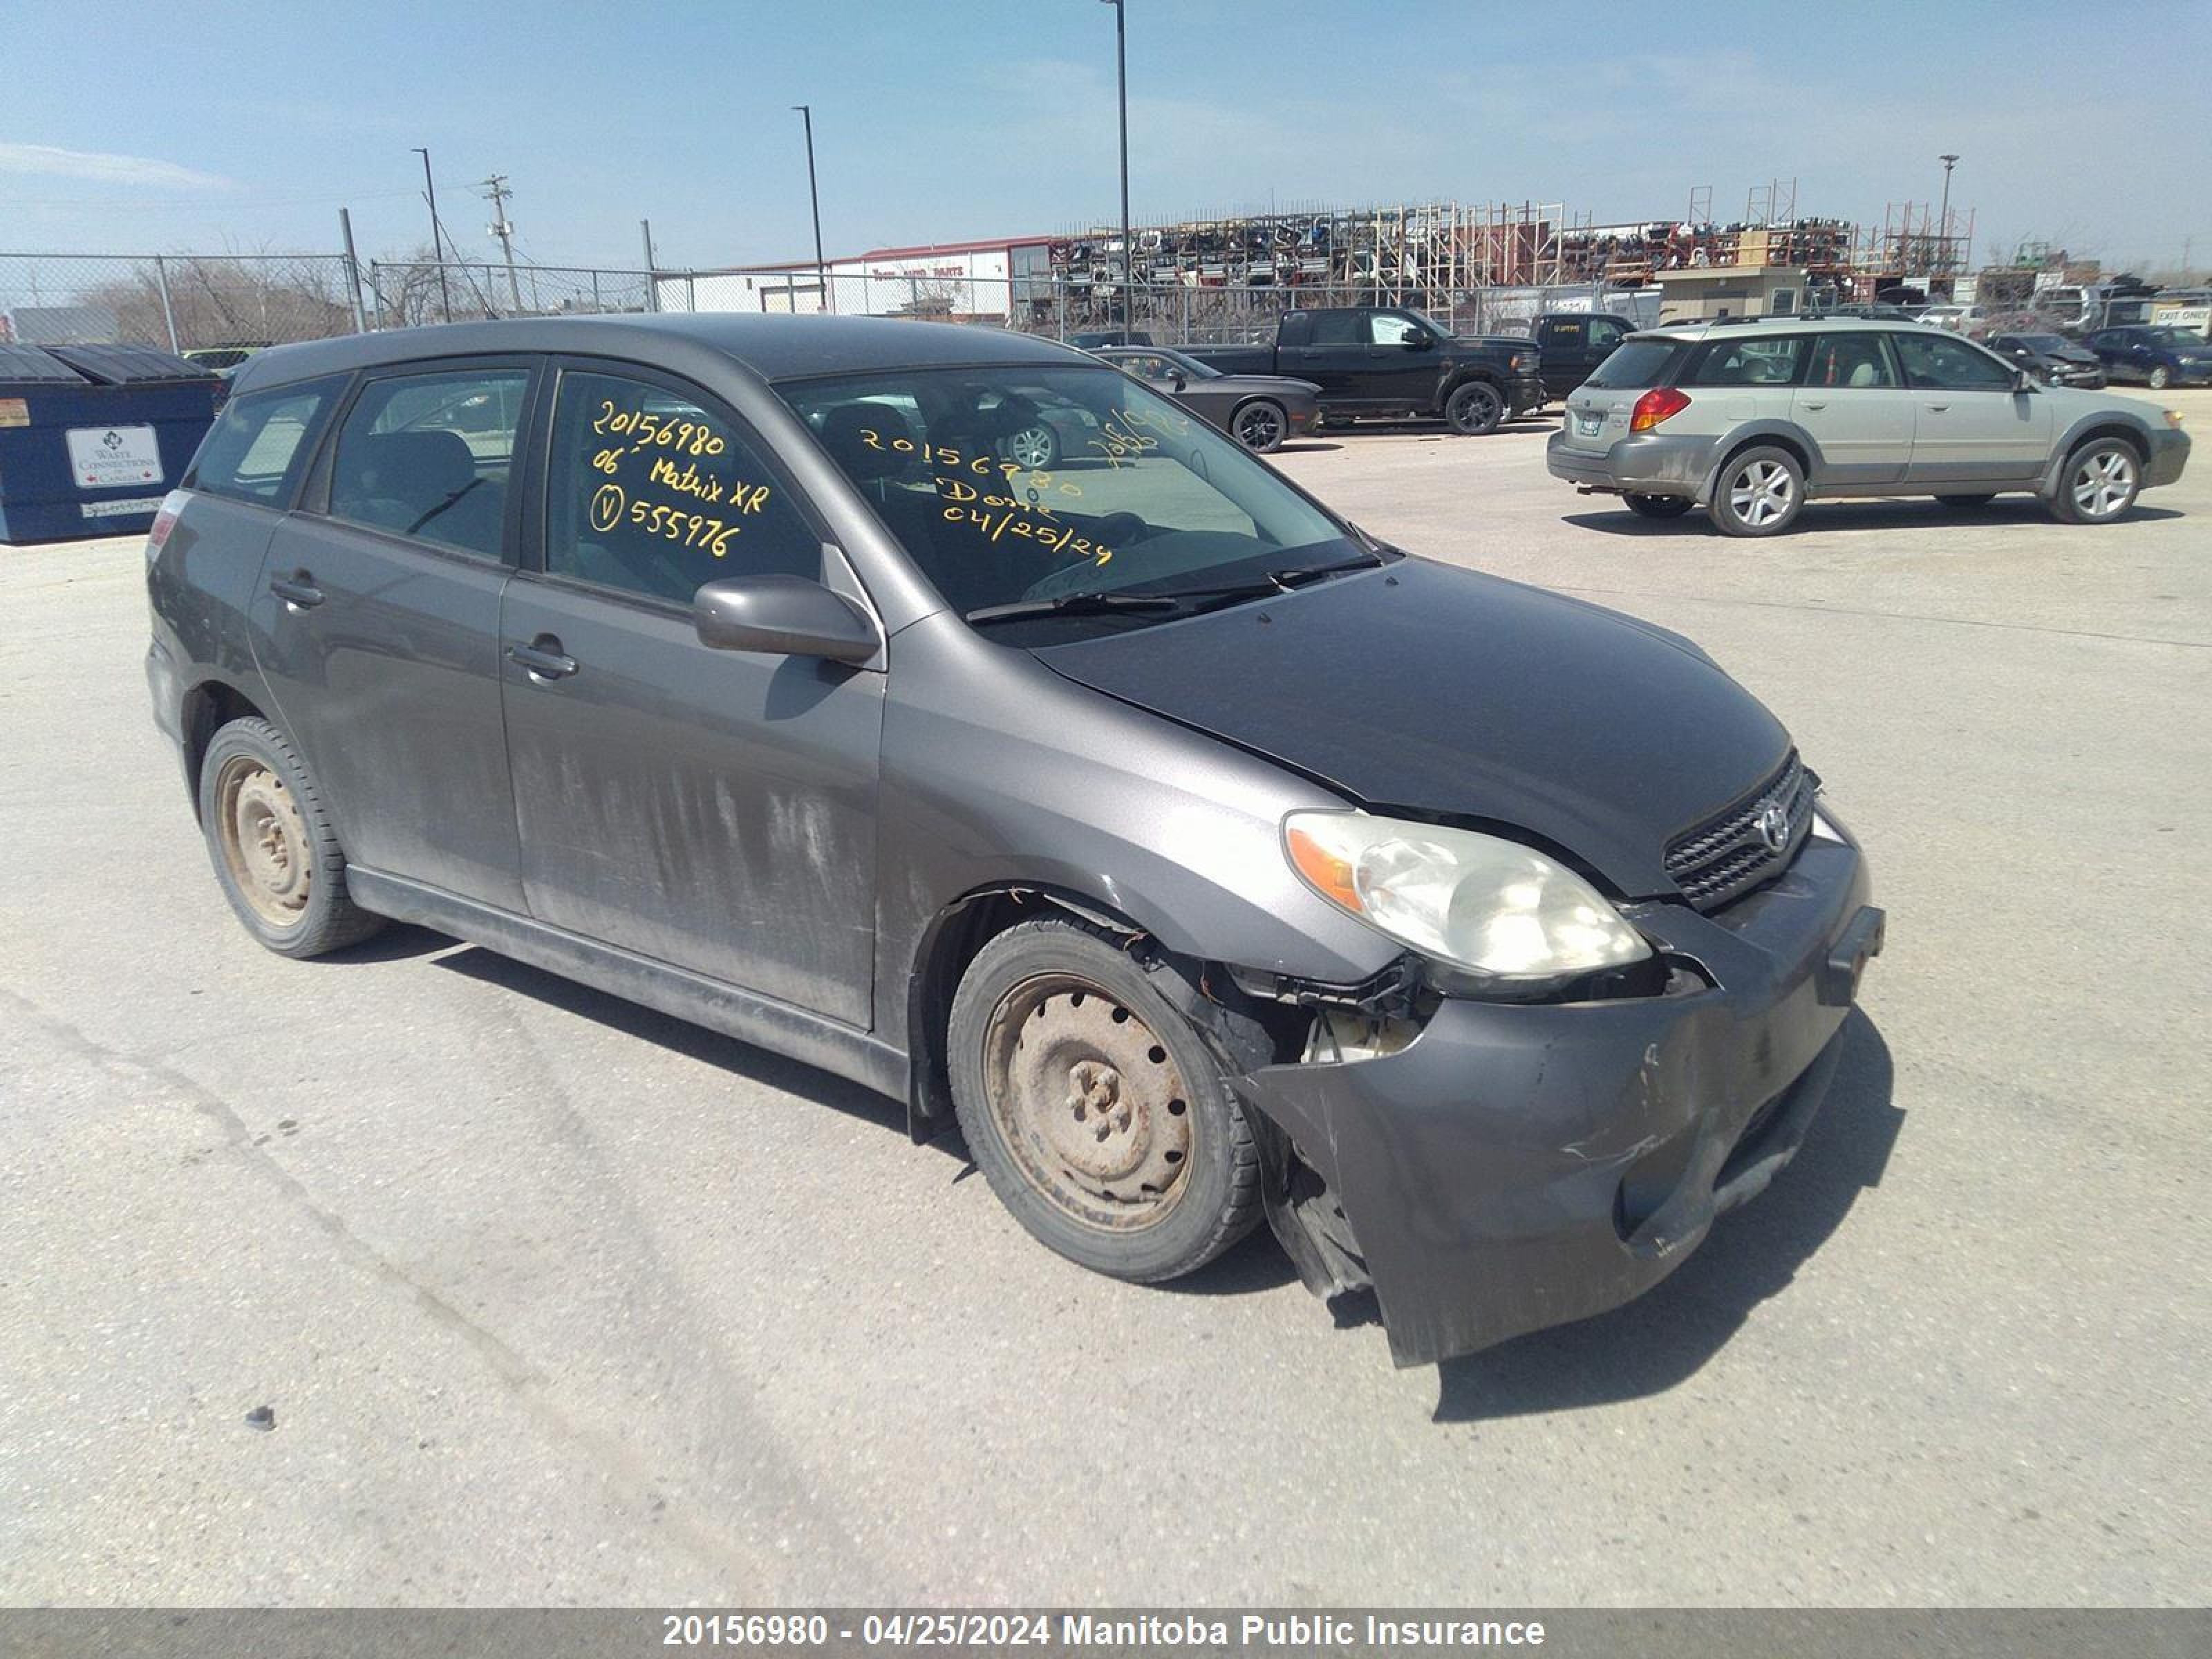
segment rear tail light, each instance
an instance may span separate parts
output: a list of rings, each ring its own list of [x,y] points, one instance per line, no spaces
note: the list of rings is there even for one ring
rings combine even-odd
[[[1675,388],[1662,386],[1648,391],[1638,398],[1632,410],[1630,428],[1632,433],[1652,429],[1690,405],[1691,400],[1685,393]]]
[[[190,497],[185,490],[171,490],[165,497],[149,528],[146,549],[146,563],[149,571]]]

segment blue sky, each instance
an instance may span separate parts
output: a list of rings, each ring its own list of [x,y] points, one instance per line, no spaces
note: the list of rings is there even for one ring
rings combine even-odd
[[[788,105],[811,102],[830,253],[894,243],[1060,230],[1116,214],[1112,8],[1096,0],[810,0],[347,5],[0,0],[0,250],[329,247],[339,205],[350,205],[363,255],[397,253],[427,239],[415,144],[432,149],[447,227],[473,257],[493,251],[470,182],[506,173],[524,248],[541,262],[631,263],[649,216],[664,264],[715,264],[800,256],[811,247],[799,121]],[[1978,209],[1976,260],[2033,235],[2120,262],[2212,264],[2212,0],[2140,0],[2140,3],[1696,4],[1568,8],[1403,0],[1129,0],[1133,204],[1138,219],[1222,208],[1426,199],[1565,201],[1605,221],[1680,214],[1692,185],[1710,185],[1721,216],[1741,210],[1747,188],[1795,177],[1800,212],[1879,221],[1888,201],[1936,196],[1942,150],[1960,153],[1953,204]]]

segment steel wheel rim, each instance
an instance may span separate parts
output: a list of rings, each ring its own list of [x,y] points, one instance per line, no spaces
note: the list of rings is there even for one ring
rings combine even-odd
[[[2072,497],[2077,509],[2086,517],[2104,519],[2118,512],[2132,493],[2135,470],[2130,459],[2117,448],[2088,457],[2076,470],[2071,483]]]
[[[2171,376],[2167,369],[2162,366],[2154,368],[2148,378],[2148,385],[2153,389],[2165,389],[2170,381]]]
[[[217,836],[234,886],[256,915],[276,928],[294,927],[303,919],[312,896],[313,872],[306,825],[296,803],[282,778],[258,758],[243,755],[229,757],[218,773],[216,789],[216,823]]]
[[[1462,429],[1471,431],[1489,422],[1494,411],[1502,410],[1502,404],[1496,395],[1485,387],[1477,387],[1462,395],[1458,402],[1462,411],[1458,423]]]
[[[1281,432],[1281,422],[1271,407],[1261,405],[1247,409],[1238,417],[1238,436],[1249,448],[1258,449],[1266,447],[1278,440]]]
[[[994,1126],[1030,1188],[1065,1217],[1099,1231],[1126,1234],[1155,1225],[1176,1207],[1188,1186],[1195,1145],[1187,1089],[1173,1057],[1144,1020],[1111,995],[1073,975],[1035,975],[1008,990],[994,1008],[983,1036],[984,1083]]]
[[[1048,428],[1038,427],[1024,429],[1013,434],[1008,441],[1009,457],[1025,470],[1039,470],[1049,465],[1052,458],[1053,439]]]
[[[1787,468],[1777,461],[1758,460],[1739,470],[1731,481],[1729,493],[1730,507],[1739,520],[1752,527],[1763,527],[1778,520],[1789,509],[1794,498],[1794,483]]]

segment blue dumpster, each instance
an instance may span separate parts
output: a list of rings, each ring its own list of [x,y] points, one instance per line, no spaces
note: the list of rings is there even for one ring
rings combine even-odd
[[[0,346],[0,544],[144,532],[166,493],[178,483],[213,418],[224,384],[204,369],[162,351],[122,345]]]

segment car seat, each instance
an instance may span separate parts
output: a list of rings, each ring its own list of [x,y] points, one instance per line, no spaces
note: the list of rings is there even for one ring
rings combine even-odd
[[[368,434],[341,441],[334,471],[330,508],[335,516],[407,536],[416,536],[495,556],[501,551],[505,491],[498,483],[480,477],[466,442],[454,432],[435,429]]]

